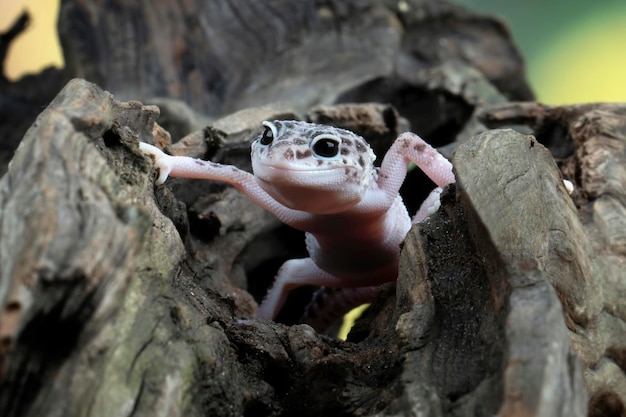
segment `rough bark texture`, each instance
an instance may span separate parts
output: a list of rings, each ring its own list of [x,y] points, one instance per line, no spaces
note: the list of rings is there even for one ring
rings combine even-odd
[[[512,103],[482,110],[481,117],[489,126],[524,124],[534,131],[537,139],[550,148],[564,175],[575,183],[576,189],[572,197],[578,210],[577,218],[563,218],[549,230],[546,253],[550,259],[562,259],[568,262],[562,265],[544,266],[551,284],[556,290],[564,309],[572,350],[582,363],[590,401],[590,415],[624,415],[626,411],[626,361],[626,281],[625,276],[626,234],[626,104],[587,104],[552,108],[534,103]],[[528,208],[524,219],[526,228],[545,219],[545,207],[538,212]],[[572,210],[562,211],[563,217]]]
[[[97,82],[119,98],[84,80],[71,80],[30,127],[0,183],[0,416],[320,416],[408,416],[624,416],[626,400],[626,235],[626,105],[594,104],[551,108],[534,103],[507,103],[508,99],[531,99],[521,61],[501,24],[442,2],[260,1],[172,2],[135,4],[64,1],[60,25],[69,68],[58,76],[79,75]],[[318,334],[306,325],[293,325],[308,297],[306,289],[293,296],[278,322],[236,320],[249,318],[282,260],[305,255],[302,234],[290,230],[228,186],[204,181],[172,180],[157,188],[152,163],[138,152],[137,140],[156,143],[173,153],[197,156],[249,169],[249,143],[263,119],[298,118],[346,127],[367,137],[380,157],[400,131],[412,129],[439,145],[450,143],[458,183],[444,192],[442,209],[411,231],[403,245],[398,283],[384,286],[381,297],[356,324],[346,342]],[[411,172],[402,191],[408,207],[415,207],[430,187],[417,172]],[[7,97],[18,97],[24,85],[0,84]],[[159,107],[117,100],[158,97]],[[563,187],[562,176],[574,182],[576,189],[570,197]],[[20,128],[6,124],[2,132],[15,136]],[[166,130],[154,121],[165,115]],[[45,73],[33,84],[50,82]],[[332,104],[368,101],[385,104]],[[512,126],[515,130],[488,130]]]
[[[431,70],[458,60],[461,66],[470,66],[479,70],[506,94],[522,99],[531,97],[516,50],[506,40],[508,36],[502,24],[490,18],[478,17],[448,3],[427,1],[406,1],[404,9],[392,1],[263,1],[233,0],[170,2],[109,5],[99,1],[80,2],[64,0],[61,17],[71,24],[60,25],[64,50],[71,73],[96,81],[121,98],[132,99],[164,96],[182,99],[198,111],[212,115],[229,113],[238,109],[279,101],[294,103],[299,111],[306,111],[311,105],[334,103],[341,94],[368,94],[373,85],[364,90],[358,87],[371,81],[377,84],[413,84],[419,90],[424,78],[415,73],[420,70]]]

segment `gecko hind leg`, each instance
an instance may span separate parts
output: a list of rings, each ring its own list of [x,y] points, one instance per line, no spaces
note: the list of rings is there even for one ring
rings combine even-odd
[[[288,293],[295,288],[305,285],[313,285],[333,287],[337,287],[346,286],[345,282],[322,270],[316,265],[311,258],[289,260],[282,265],[278,272],[273,285],[262,302],[257,311],[257,318],[273,320],[285,303]]]

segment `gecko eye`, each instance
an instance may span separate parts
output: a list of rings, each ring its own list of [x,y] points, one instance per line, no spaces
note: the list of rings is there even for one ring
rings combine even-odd
[[[314,154],[319,157],[326,158],[333,158],[339,154],[341,140],[335,136],[329,135],[320,135],[313,139],[311,144],[311,148]]]
[[[272,122],[265,121],[262,123],[265,128],[265,130],[262,135],[259,142],[263,145],[268,145],[272,143],[274,139],[277,135],[277,131],[275,126]]]
[[[268,145],[273,142],[274,136],[272,131],[269,127],[265,127],[265,130],[261,137],[260,142],[262,145]]]

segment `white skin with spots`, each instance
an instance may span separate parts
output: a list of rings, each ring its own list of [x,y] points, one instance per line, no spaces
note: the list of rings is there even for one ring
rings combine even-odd
[[[411,161],[429,176],[438,187],[429,197],[413,220],[421,221],[438,202],[441,188],[455,181],[450,162],[415,134],[408,132],[399,136],[387,152],[379,169],[373,166],[375,155],[364,139],[348,130],[297,121],[267,121],[262,123],[265,129],[253,143],[251,153],[254,175],[229,165],[222,165],[189,157],[168,155],[152,145],[140,142],[140,150],[154,157],[160,173],[157,183],[161,184],[170,176],[221,181],[231,184],[260,206],[272,213],[283,222],[305,232],[309,258],[289,260],[280,268],[273,286],[258,310],[257,318],[274,319],[293,288],[307,284],[338,288],[372,287],[372,291],[363,291],[375,298],[375,287],[397,279],[400,245],[411,226],[411,220],[398,192]]]

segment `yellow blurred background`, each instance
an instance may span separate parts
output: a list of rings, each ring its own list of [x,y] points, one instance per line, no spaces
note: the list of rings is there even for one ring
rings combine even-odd
[[[521,49],[526,60],[529,79],[540,101],[551,104],[599,101],[626,101],[626,1],[616,1],[595,2],[592,6],[583,1],[528,2],[520,3],[485,0],[458,0],[471,8],[502,15],[509,21],[515,42]],[[59,8],[59,0],[2,0],[0,7],[0,32],[6,31],[23,10],[28,10],[31,16],[29,28],[15,40],[10,49],[5,66],[5,75],[12,80],[16,80],[25,74],[37,72],[44,66],[63,66],[63,60],[56,30],[56,25]]]
[[[569,25],[561,31],[559,35],[551,39],[546,39],[545,44],[541,45],[536,56],[527,55],[530,60],[528,64],[528,77],[540,100],[552,104],[603,101],[626,102],[626,1],[624,1],[624,7],[602,11]]]
[[[61,49],[56,31],[57,20],[59,8],[59,0],[0,0],[0,32],[6,32],[23,11],[27,10],[30,15],[29,27],[19,36],[14,41],[10,46],[5,64],[5,75],[11,80],[15,80],[26,74],[39,72],[43,68],[49,66],[63,67],[63,59]]]

